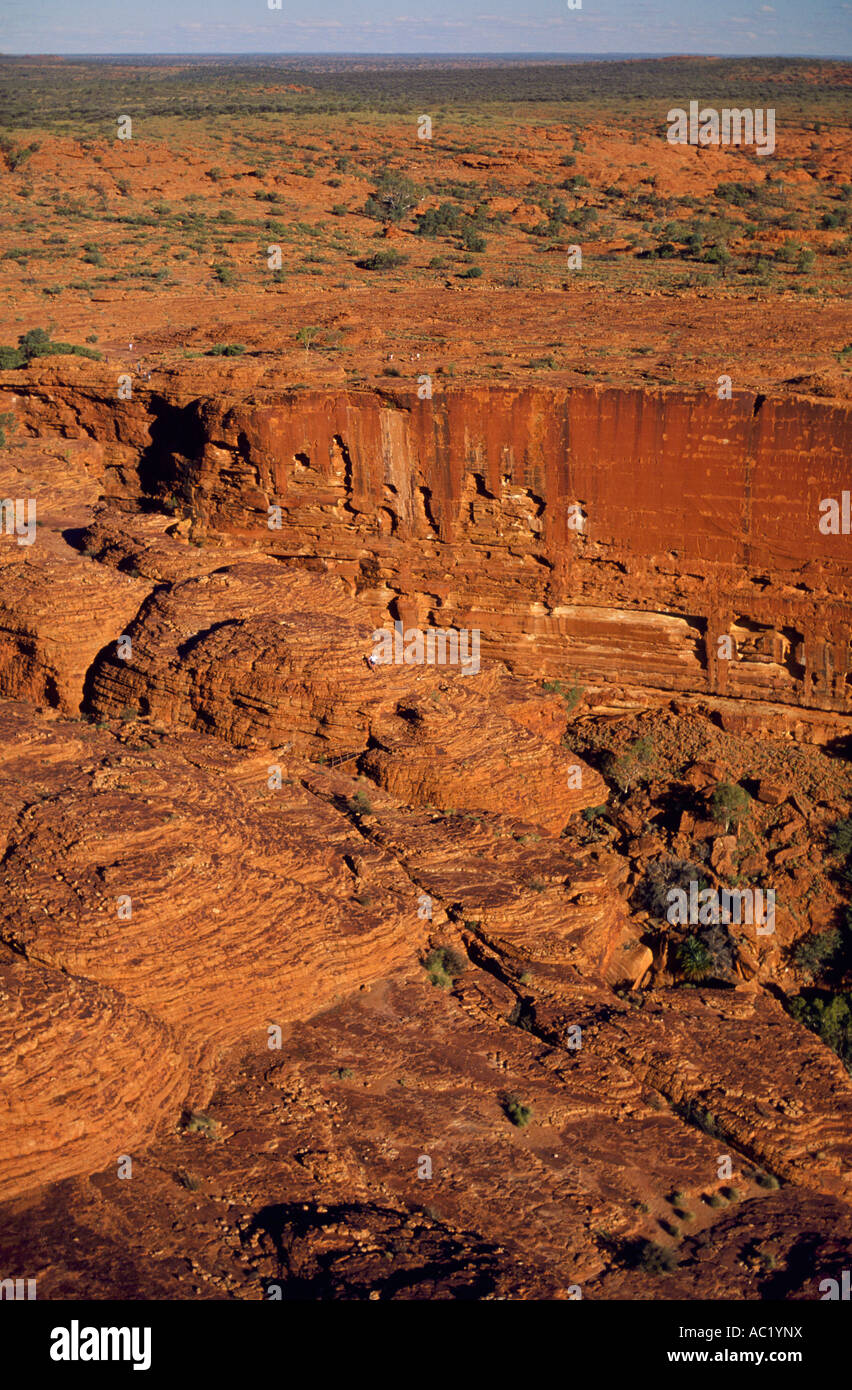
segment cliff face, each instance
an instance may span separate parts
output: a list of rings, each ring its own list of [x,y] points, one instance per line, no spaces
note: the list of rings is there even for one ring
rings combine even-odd
[[[840,496],[852,433],[852,414],[803,402],[761,403],[748,395],[731,400],[594,390],[550,393],[534,391],[462,392],[431,401],[333,398],[222,412],[210,405],[201,410],[206,447],[181,473],[203,526],[233,535],[266,528],[273,545],[312,550],[349,566],[363,598],[392,605],[412,623],[481,628],[485,651],[527,674],[575,673],[581,680],[619,680],[665,689],[767,699],[836,710],[852,709],[845,536],[826,536],[819,530],[820,500]],[[269,504],[282,507],[280,534],[266,527]]]
[[[54,428],[100,441],[100,462],[112,492],[170,494],[200,536],[229,538],[282,556],[319,558],[348,581],[376,620],[481,630],[482,655],[500,658],[521,675],[572,675],[586,684],[597,681],[842,712],[852,711],[852,658],[849,637],[849,536],[820,531],[821,503],[848,488],[852,409],[799,398],[769,400],[743,392],[724,402],[709,394],[608,389],[474,388],[436,391],[432,400],[419,400],[416,388],[397,392],[297,392],[235,405],[219,398],[169,402],[158,396],[121,404],[97,395],[34,386],[14,403],[30,428]]]

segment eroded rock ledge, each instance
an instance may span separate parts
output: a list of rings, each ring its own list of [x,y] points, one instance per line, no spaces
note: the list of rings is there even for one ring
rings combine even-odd
[[[324,566],[347,582],[373,620],[481,630],[483,652],[522,674],[559,677],[569,670],[580,680],[848,713],[852,710],[852,649],[849,636],[849,537],[820,531],[820,502],[849,488],[852,408],[801,397],[767,399],[744,391],[723,402],[711,394],[595,388],[440,388],[429,401],[404,386],[394,391],[303,391],[243,400],[141,394],[131,402],[117,402],[108,391],[26,378],[0,396],[25,431],[55,431],[84,442],[88,466],[123,505],[147,495],[164,501],[197,541],[223,542]],[[139,552],[138,530],[121,540],[126,518],[102,511],[87,536],[94,553],[120,562]]]

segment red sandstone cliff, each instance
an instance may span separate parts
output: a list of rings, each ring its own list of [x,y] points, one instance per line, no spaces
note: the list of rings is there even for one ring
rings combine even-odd
[[[419,401],[415,392],[293,393],[241,403],[148,396],[128,403],[30,378],[20,391],[3,395],[25,427],[97,440],[100,458],[92,462],[113,494],[170,496],[199,537],[227,537],[281,556],[319,559],[351,584],[376,621],[397,615],[410,624],[481,629],[483,655],[501,658],[518,672],[624,684],[846,712],[852,710],[852,650],[849,639],[849,537],[821,532],[819,502],[847,488],[852,436],[852,409],[802,398],[767,400],[743,392],[724,402],[712,395],[591,388],[466,388]],[[731,638],[731,660],[719,640]]]

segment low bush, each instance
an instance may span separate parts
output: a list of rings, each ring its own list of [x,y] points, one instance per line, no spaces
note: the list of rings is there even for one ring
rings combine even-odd
[[[347,804],[350,811],[357,816],[369,815],[372,814],[372,807],[365,789],[359,787],[349,799]]]
[[[819,1036],[821,1040],[839,1056],[848,1070],[852,1073],[852,992],[840,993],[829,999],[818,996],[807,997],[803,995],[795,996],[787,1001],[787,1007],[793,1017]]]
[[[751,799],[746,791],[739,784],[721,783],[714,790],[710,799],[710,809],[714,819],[724,823],[727,830],[732,824],[737,825],[748,815],[751,808]]]
[[[370,256],[356,262],[357,268],[374,271],[385,271],[396,268],[408,262],[408,257],[394,250],[376,252]]]
[[[182,1125],[183,1130],[188,1133],[201,1133],[205,1138],[212,1139],[217,1138],[221,1128],[218,1122],[202,1112],[189,1111],[184,1113]]]
[[[431,949],[424,959],[423,963],[433,985],[445,988],[451,987],[453,980],[463,973],[467,963],[461,955],[450,947],[441,946]]]
[[[513,1125],[520,1128],[525,1127],[530,1121],[532,1117],[532,1112],[531,1108],[521,1103],[516,1096],[508,1096],[503,1104],[504,1112]]]
[[[676,961],[679,972],[689,981],[698,981],[705,978],[712,971],[713,961],[711,953],[705,944],[697,936],[693,935],[686,938],[678,947],[676,953]]]
[[[677,1266],[677,1258],[671,1249],[646,1240],[641,1242],[635,1251],[635,1267],[649,1274],[667,1274],[673,1272]]]
[[[28,365],[36,358],[53,355],[77,355],[100,361],[103,355],[91,348],[51,340],[49,329],[35,328],[19,336],[17,348],[4,346],[0,348],[0,369],[13,369]]]

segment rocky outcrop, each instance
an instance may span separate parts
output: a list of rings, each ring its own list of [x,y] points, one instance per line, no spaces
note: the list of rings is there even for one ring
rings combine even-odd
[[[694,991],[661,991],[648,1008],[634,1009],[604,1030],[599,1043],[608,1056],[620,1059],[639,1079],[663,1093],[684,1118],[718,1140],[755,1160],[777,1177],[849,1201],[852,1197],[852,1087],[848,1073],[836,1057],[790,1017],[771,996],[762,992]],[[759,1048],[750,1051],[757,1036]],[[741,1066],[747,1050],[750,1061]]]
[[[341,580],[262,560],[229,567],[157,591],[129,630],[133,655],[123,661],[117,652],[106,652],[92,674],[92,711],[103,717],[113,717],[128,705],[157,720],[214,733],[238,745],[290,746],[303,753],[347,753],[365,746],[371,709],[402,695],[418,677],[411,667],[390,665],[373,671],[368,660],[375,647],[363,608],[353,601]]]
[[[133,401],[124,408],[79,387],[73,405],[33,385],[31,394],[14,397],[22,423],[102,440],[103,469],[113,493],[167,495],[200,534],[226,536],[287,557],[319,557],[355,585],[375,620],[396,616],[417,625],[481,629],[484,655],[505,660],[518,673],[559,676],[570,670],[578,679],[847,712],[852,711],[852,658],[849,644],[847,539],[820,529],[821,501],[842,496],[852,433],[852,409],[803,398],[766,399],[744,392],[722,401],[710,394],[601,388],[443,388],[424,401],[414,392],[306,392],[261,396],[241,405],[219,398]]]
[[[371,723],[372,747],[360,764],[367,775],[399,798],[413,806],[430,805],[444,811],[484,812],[530,822],[557,834],[576,812],[605,801],[609,792],[601,776],[581,760],[512,720],[512,704],[504,698],[499,682],[491,682],[494,699],[489,701],[478,677],[461,677],[418,699],[400,700],[391,714],[376,716]]]
[[[47,1182],[100,1169],[146,1147],[167,1118],[173,1119],[187,1092],[189,1069],[167,1026],[131,1004],[119,990],[25,959],[0,945],[0,1195],[2,1201]]]
[[[0,457],[0,496],[17,505],[21,524],[17,532],[11,528],[5,506],[0,523],[0,697],[24,700],[77,715],[83,700],[87,674],[99,652],[125,630],[151,588],[151,584],[93,562],[67,541],[65,530],[89,519],[98,491],[82,468],[80,458],[87,450],[77,448],[77,460],[51,457],[39,450],[23,450]],[[28,535],[23,527],[28,517],[33,525]]]
[[[0,581],[0,696],[26,700],[71,714],[79,713],[83,700],[87,675],[99,652],[127,629],[149,591],[149,585],[76,556],[66,560],[36,551],[24,560],[3,566]]]
[[[111,1099],[90,1121],[89,1147],[59,1148],[56,1168],[40,1158],[40,1181],[99,1164],[120,1102],[123,1070],[129,1071],[126,1106],[132,1112],[148,1060],[147,1036],[171,1040],[182,1061],[170,1060],[171,1089],[152,1087],[150,1112],[144,1110],[133,1135],[176,1100],[181,1071],[190,1078],[178,1099],[202,1100],[209,1092],[211,1071],[226,1048],[238,1043],[265,1046],[269,1028],[308,1014],[411,957],[422,934],[412,886],[391,857],[362,843],[346,814],[301,788],[278,766],[270,787],[269,757],[246,761],[222,746],[190,735],[150,744],[131,738],[124,742],[79,725],[32,720],[22,705],[0,709],[0,772],[6,845],[1,882],[6,908],[0,936],[58,995],[69,980],[75,987],[66,1031],[40,1037],[52,1005],[33,1008],[26,1043],[16,1022],[6,1046],[44,1049],[56,1073],[56,1096],[72,1088],[65,1066],[94,1066],[93,1087],[105,1085]],[[105,1020],[92,1028],[76,1061],[65,1062],[61,1054],[91,996]],[[116,1058],[108,1086],[94,1061],[111,1013],[124,1020],[106,1056]],[[15,1143],[26,1154],[36,1150],[23,1131],[41,1121],[37,1110],[17,1122]]]

